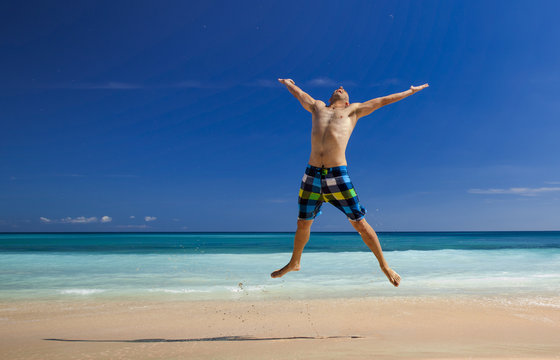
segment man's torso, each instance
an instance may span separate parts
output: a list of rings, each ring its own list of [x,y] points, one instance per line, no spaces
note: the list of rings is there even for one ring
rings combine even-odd
[[[312,127],[311,142],[312,146],[309,164],[318,167],[331,167],[347,165],[345,151],[350,137],[357,121],[356,111],[356,105],[352,104],[343,109],[332,109],[326,106],[324,102],[320,101],[316,101],[312,114]]]

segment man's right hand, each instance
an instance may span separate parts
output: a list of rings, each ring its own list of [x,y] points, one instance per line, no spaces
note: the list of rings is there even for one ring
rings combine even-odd
[[[295,82],[291,79],[278,79],[279,82],[284,85],[295,85]]]
[[[427,83],[425,84],[424,84],[420,86],[411,86],[410,89],[412,92],[413,93],[415,93],[429,86]]]

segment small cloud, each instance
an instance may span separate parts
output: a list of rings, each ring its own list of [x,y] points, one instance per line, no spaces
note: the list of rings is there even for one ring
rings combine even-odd
[[[39,218],[42,223],[51,223],[51,219],[49,219],[45,217],[41,217]]]
[[[142,225],[117,225],[116,228],[120,228],[135,229],[144,229],[148,228],[148,226],[144,224]]]
[[[546,181],[543,183],[547,184],[554,185],[559,185],[560,183],[560,181]]]
[[[172,218],[172,221],[177,222],[181,221],[180,220],[179,218]]]
[[[14,176],[10,176],[10,180],[15,180],[18,179]]]
[[[158,217],[146,216],[144,219],[146,222],[155,221],[157,218]]]
[[[307,86],[322,87],[334,87],[338,84],[335,81],[329,78],[325,77],[318,77],[307,82],[306,84]]]
[[[555,192],[560,191],[560,187],[551,187],[529,188],[512,188],[506,189],[497,189],[493,188],[489,189],[469,189],[467,193],[478,194],[496,195],[499,194],[509,194],[525,196],[535,196],[543,193],[550,192]]]
[[[83,216],[82,216],[74,218],[68,217],[67,217],[60,220],[59,222],[64,223],[78,224],[93,223],[98,221],[97,217],[89,217],[87,218]]]
[[[101,219],[101,223],[105,223],[113,221],[112,220],[112,218],[108,216],[103,216]]]
[[[129,216],[130,219],[135,219],[135,216],[131,215],[133,216]]]

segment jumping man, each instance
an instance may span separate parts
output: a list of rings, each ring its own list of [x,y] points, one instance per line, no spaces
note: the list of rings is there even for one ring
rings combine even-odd
[[[278,79],[279,82],[285,85],[292,95],[298,99],[303,107],[312,114],[311,151],[309,162],[302,180],[298,201],[299,213],[292,257],[287,265],[271,274],[272,278],[278,278],[291,271],[299,271],[302,252],[310,237],[310,228],[315,217],[321,213],[320,209],[323,202],[328,202],[344,212],[365,243],[375,255],[383,272],[394,286],[398,286],[401,279],[399,275],[389,267],[385,259],[376,233],[364,218],[366,210],[359,202],[356,192],[348,175],[345,153],[348,141],[357,122],[361,118],[384,106],[405,98],[427,87],[427,84],[415,87],[411,86],[409,90],[370,100],[363,103],[349,103],[349,95],[341,86],[333,92],[328,106],[322,101],[314,99],[302,90],[290,79]]]

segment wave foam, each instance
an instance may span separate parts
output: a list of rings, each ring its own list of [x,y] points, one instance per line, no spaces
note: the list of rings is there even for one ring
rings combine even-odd
[[[106,290],[98,289],[68,289],[64,290],[60,290],[59,293],[61,294],[80,295],[88,295],[100,293],[105,291]]]
[[[207,293],[211,291],[209,290],[190,289],[186,288],[187,289],[149,289],[149,292],[160,292],[177,294],[180,293]]]

